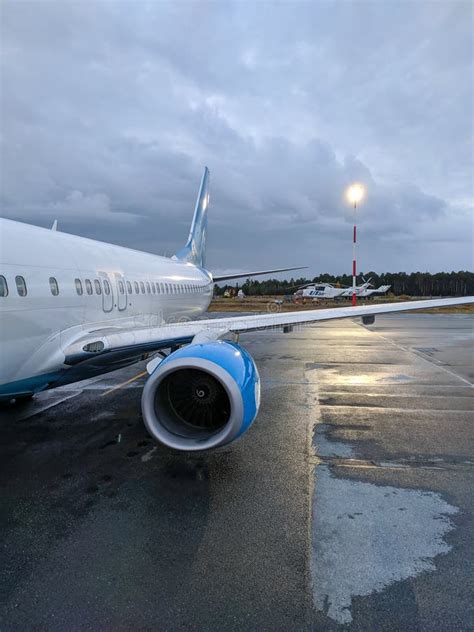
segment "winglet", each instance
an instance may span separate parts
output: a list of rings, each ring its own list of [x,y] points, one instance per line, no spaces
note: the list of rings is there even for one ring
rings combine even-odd
[[[59,220],[55,219],[51,228],[51,230],[56,232],[57,231],[58,221]]]

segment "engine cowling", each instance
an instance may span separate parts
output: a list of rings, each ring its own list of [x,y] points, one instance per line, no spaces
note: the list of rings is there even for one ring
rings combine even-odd
[[[191,451],[212,449],[229,443],[241,436],[250,426],[257,415],[260,403],[260,378],[255,364],[248,352],[237,344],[225,341],[214,341],[184,347],[172,353],[159,364],[147,381],[142,396],[142,411],[145,425],[152,436],[169,447],[179,450]]]

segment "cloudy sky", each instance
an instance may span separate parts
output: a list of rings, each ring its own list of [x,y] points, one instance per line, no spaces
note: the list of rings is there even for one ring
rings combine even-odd
[[[359,269],[376,271],[473,269],[473,4],[469,1],[173,2],[5,1],[1,9],[1,186],[2,216],[47,226],[57,217],[61,230],[171,256],[185,241],[204,164],[211,169],[211,203],[208,240],[208,266],[214,270],[243,270],[288,265],[309,265],[311,274],[350,272],[352,212],[342,197],[345,186],[356,180],[365,184],[369,195],[359,209]]]

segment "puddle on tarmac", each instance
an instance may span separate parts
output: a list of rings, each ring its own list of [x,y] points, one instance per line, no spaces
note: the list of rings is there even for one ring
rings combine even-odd
[[[450,549],[444,538],[454,527],[450,517],[458,512],[457,508],[448,504],[438,493],[379,485],[334,477],[327,466],[319,466],[316,471],[315,489],[313,501],[313,536],[311,569],[315,607],[340,624],[346,624],[352,621],[352,597],[369,595],[383,590],[394,583],[414,577],[420,573],[436,569],[435,556],[448,553]]]

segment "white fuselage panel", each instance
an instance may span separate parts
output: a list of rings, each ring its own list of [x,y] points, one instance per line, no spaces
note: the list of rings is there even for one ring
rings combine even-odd
[[[0,385],[12,382],[49,370],[54,371],[61,367],[48,366],[48,358],[57,357],[57,351],[81,331],[113,326],[157,326],[163,323],[196,318],[206,311],[214,293],[211,275],[196,266],[171,259],[0,218],[0,297]],[[22,278],[26,287],[26,296],[24,292]]]

